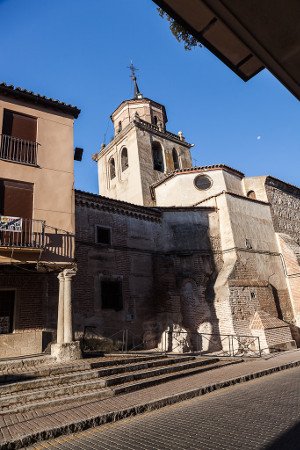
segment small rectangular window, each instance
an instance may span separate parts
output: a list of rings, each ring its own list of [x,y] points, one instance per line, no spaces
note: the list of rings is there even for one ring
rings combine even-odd
[[[247,249],[252,249],[252,244],[250,239],[246,239],[245,241],[245,245]]]
[[[110,245],[111,243],[111,229],[106,227],[98,226],[96,228],[96,243]]]
[[[123,309],[122,281],[120,280],[106,279],[101,281],[101,303],[102,309],[112,309],[116,311],[119,311]]]

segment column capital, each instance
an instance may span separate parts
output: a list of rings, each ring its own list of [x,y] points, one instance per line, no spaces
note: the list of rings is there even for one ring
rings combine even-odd
[[[64,281],[64,271],[63,271],[59,273],[57,277],[61,283],[62,282]]]
[[[77,269],[75,268],[68,268],[70,269],[66,269],[63,271],[63,275],[65,279],[70,279],[74,276],[76,275],[77,271]]]

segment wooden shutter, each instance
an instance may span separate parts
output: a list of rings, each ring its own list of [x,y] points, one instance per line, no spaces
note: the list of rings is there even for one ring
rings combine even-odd
[[[36,118],[34,118],[27,116],[21,114],[13,113],[13,118],[11,136],[30,141],[35,142],[36,140],[37,121]]]
[[[11,111],[5,110],[4,109],[3,121],[2,134],[4,134],[10,136],[11,136],[13,120],[13,114]]]
[[[32,219],[33,201],[33,185],[28,183],[23,183],[15,181],[4,180],[4,202],[3,215],[23,218]]]
[[[4,110],[3,123],[2,133],[6,135],[34,142],[36,142],[37,126],[37,119],[33,117],[28,116],[8,110]]]

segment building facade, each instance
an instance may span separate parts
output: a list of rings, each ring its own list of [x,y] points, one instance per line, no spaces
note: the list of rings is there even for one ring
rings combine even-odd
[[[42,352],[49,342],[53,342],[53,324],[56,332],[57,313],[58,283],[61,287],[60,294],[62,305],[59,320],[64,321],[63,308],[66,308],[65,319],[65,336],[58,336],[58,341],[62,344],[72,341],[72,320],[67,321],[70,299],[67,292],[75,266],[74,256],[75,244],[74,238],[75,226],[73,123],[80,112],[76,107],[18,88],[1,84],[0,89],[0,333],[0,357],[23,355]],[[55,278],[60,273],[60,282]],[[64,286],[66,295],[64,299],[63,291]]]
[[[104,249],[96,245],[88,252],[81,249],[89,266],[88,274],[95,277],[121,277],[125,284],[126,300],[122,312],[109,311],[105,300],[105,311],[100,311],[103,322],[94,320],[104,333],[106,324],[114,332],[123,328],[132,328],[147,340],[149,324],[161,333],[173,327],[185,333],[206,333],[213,342],[213,335],[250,336],[260,337],[260,345],[266,351],[275,348],[290,348],[299,342],[299,268],[300,190],[272,177],[246,177],[240,172],[224,165],[192,167],[190,151],[191,145],[186,142],[181,132],[176,135],[166,130],[166,114],[163,106],[143,97],[138,90],[139,96],[123,102],[111,116],[115,132],[113,140],[93,157],[98,163],[100,193],[112,200],[98,196],[98,204],[118,199],[111,208],[113,212],[104,219],[105,226],[122,237],[123,256],[118,257],[112,240],[108,245],[109,264],[103,255]],[[142,225],[136,228],[134,241],[130,224],[119,208],[134,207],[124,201],[147,207],[148,212],[160,213],[159,225],[146,233]],[[95,230],[89,236],[97,236],[97,228],[102,224],[103,207],[87,207],[86,213],[77,209],[78,237],[93,223]],[[148,252],[148,262],[134,263],[135,258],[133,242],[147,246],[142,250]],[[142,266],[147,268],[147,288],[138,284],[134,270],[142,270]],[[101,281],[94,281],[94,296],[101,310]],[[137,301],[135,290],[142,296],[147,295],[148,300]],[[195,220],[197,209],[204,222]],[[175,223],[167,226],[169,213]],[[158,335],[154,344],[159,347],[160,339]],[[154,246],[150,249],[151,234]],[[118,222],[119,232],[114,228]],[[146,310],[140,305],[149,305]],[[84,194],[78,193],[78,199]]]
[[[24,91],[3,85],[0,89],[1,137],[0,176],[1,197],[0,202],[0,357],[41,353],[50,342],[52,354],[61,359],[80,358],[79,340],[91,329],[96,336],[113,337],[127,333],[140,349],[155,349],[167,351],[228,351],[230,346],[239,349],[270,351],[288,349],[300,344],[300,240],[300,189],[269,176],[245,177],[243,173],[224,165],[193,167],[189,144],[180,131],[177,135],[167,130],[167,115],[163,105],[141,95],[134,76],[135,94],[133,99],[123,101],[111,116],[114,127],[114,138],[93,157],[98,166],[100,195],[73,190],[74,172],[73,122],[80,112],[77,108]]]

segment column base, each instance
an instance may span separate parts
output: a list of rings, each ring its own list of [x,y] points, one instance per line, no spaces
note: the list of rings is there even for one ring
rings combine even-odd
[[[57,344],[57,343],[51,345],[51,356],[55,357],[57,361],[61,361],[62,362],[76,360],[82,358],[82,355],[80,347],[80,342],[78,341],[74,341],[70,343]]]

